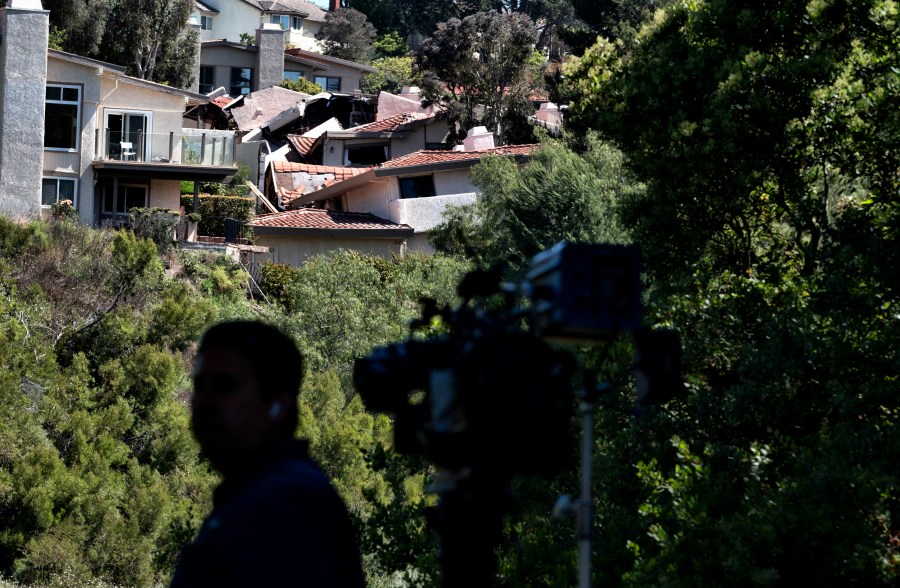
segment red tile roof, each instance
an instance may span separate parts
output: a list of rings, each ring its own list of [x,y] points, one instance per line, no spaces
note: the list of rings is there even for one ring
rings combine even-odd
[[[413,112],[406,112],[389,117],[382,120],[350,128],[346,131],[359,132],[391,132],[401,130],[403,126],[413,122],[426,121],[437,118],[438,115],[417,113]]]
[[[227,96],[218,96],[211,101],[221,108],[223,108],[231,103],[234,99]]]
[[[274,161],[273,165],[275,173],[297,173],[320,174],[333,174],[337,177],[345,178],[357,175],[364,172],[370,168],[359,167],[328,166],[286,161]]]
[[[537,148],[538,144],[528,144],[526,145],[515,145],[503,146],[491,149],[474,151],[421,150],[395,158],[381,164],[380,168],[391,168],[433,164],[447,162],[475,160],[490,155],[531,155]]]
[[[248,225],[256,227],[301,228],[339,230],[343,229],[362,230],[379,230],[392,229],[405,232],[409,232],[412,228],[405,224],[397,224],[368,213],[339,212],[331,210],[308,208],[295,210],[256,216]]]
[[[290,143],[297,152],[303,155],[307,155],[316,143],[321,137],[305,137],[288,133],[287,138]]]

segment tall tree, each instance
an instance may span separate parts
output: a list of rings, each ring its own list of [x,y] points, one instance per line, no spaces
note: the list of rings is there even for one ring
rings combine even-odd
[[[372,58],[374,51],[373,41],[376,35],[375,27],[370,23],[362,12],[351,8],[343,8],[337,11],[326,13],[325,21],[315,38],[323,44],[325,54],[331,56],[359,63],[368,64]]]
[[[442,100],[448,105],[451,123],[459,124],[462,133],[474,126],[485,125],[498,136],[502,144],[508,136],[504,122],[512,118],[526,116],[530,107],[529,95],[534,81],[526,65],[532,57],[536,34],[533,22],[522,13],[478,12],[461,20],[453,19],[440,24],[434,34],[423,42],[417,57],[419,69],[424,73],[425,92],[432,98]],[[526,102],[525,111],[515,108]]]
[[[675,4],[639,34],[631,48],[603,41],[591,48],[567,76],[579,94],[572,103],[573,119],[613,138],[648,191],[626,200],[623,214],[647,260],[651,321],[682,330],[687,380],[684,396],[636,421],[623,420],[622,394],[603,399],[598,435],[601,502],[596,567],[599,583],[624,586],[717,584],[897,585],[899,552],[896,510],[900,500],[900,430],[896,375],[900,366],[900,332],[895,310],[900,301],[900,173],[898,7],[891,1],[840,2],[710,0]]]
[[[192,66],[196,50],[196,33],[187,30],[187,22],[193,8],[192,0],[130,0],[118,2],[114,8],[105,31],[101,54],[104,59],[127,66],[130,74],[143,79],[165,82],[178,87],[188,87],[193,78]],[[168,76],[163,77],[157,73],[157,65],[167,64],[160,70]]]
[[[628,237],[617,216],[618,203],[643,188],[632,180],[623,166],[622,154],[592,134],[584,138],[582,153],[577,153],[559,140],[546,140],[521,169],[514,161],[501,156],[485,159],[473,168],[473,181],[480,191],[477,206],[452,210],[445,221],[431,235],[432,242],[439,251],[460,254],[484,266],[506,261],[517,268],[525,267],[532,256],[563,239],[573,242],[626,242]]]
[[[68,52],[86,56],[91,56],[96,54],[99,48],[110,12],[116,0],[44,0],[43,5],[45,9],[50,11],[50,24],[52,29],[56,31],[60,38],[60,49]]]

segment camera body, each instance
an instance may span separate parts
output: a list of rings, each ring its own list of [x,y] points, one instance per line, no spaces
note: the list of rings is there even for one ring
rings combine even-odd
[[[552,472],[568,460],[560,458],[571,453],[574,359],[570,354],[550,346],[549,341],[600,342],[638,328],[641,322],[640,253],[635,246],[571,244],[562,242],[532,258],[526,280],[519,284],[501,285],[499,270],[469,273],[458,290],[465,301],[457,308],[438,308],[433,301],[423,301],[422,317],[412,323],[410,339],[377,349],[354,364],[354,382],[368,409],[394,415],[396,451],[422,455],[435,465],[450,470],[490,471],[497,476]],[[431,327],[437,318],[444,331],[425,340],[418,331]]]

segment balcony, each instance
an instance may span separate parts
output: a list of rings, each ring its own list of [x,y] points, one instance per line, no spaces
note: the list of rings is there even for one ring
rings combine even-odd
[[[125,133],[118,131],[108,131],[103,132],[98,129],[97,134],[95,161],[109,161],[187,165],[220,166],[230,167],[235,165],[235,133],[228,131],[203,131],[191,129],[182,129],[181,133],[146,133],[139,131]]]
[[[157,133],[145,133],[141,130],[126,132],[106,130],[96,130],[93,168],[101,173],[119,177],[148,178],[221,182],[236,172],[235,152],[236,138],[234,131],[194,129],[181,129],[181,132]]]

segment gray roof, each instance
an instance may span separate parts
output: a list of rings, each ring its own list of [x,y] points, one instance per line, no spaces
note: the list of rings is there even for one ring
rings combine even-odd
[[[282,88],[278,86],[273,86],[250,94],[244,97],[242,105],[238,107],[233,107],[230,111],[233,118],[239,129],[244,132],[267,126],[274,119],[284,112],[290,110],[309,97],[309,95]]]
[[[213,7],[199,0],[194,0],[195,10],[202,12],[218,13],[219,11]]]
[[[247,3],[265,12],[272,13],[279,13],[298,14],[313,21],[324,22],[326,11],[307,0],[243,0]]]

